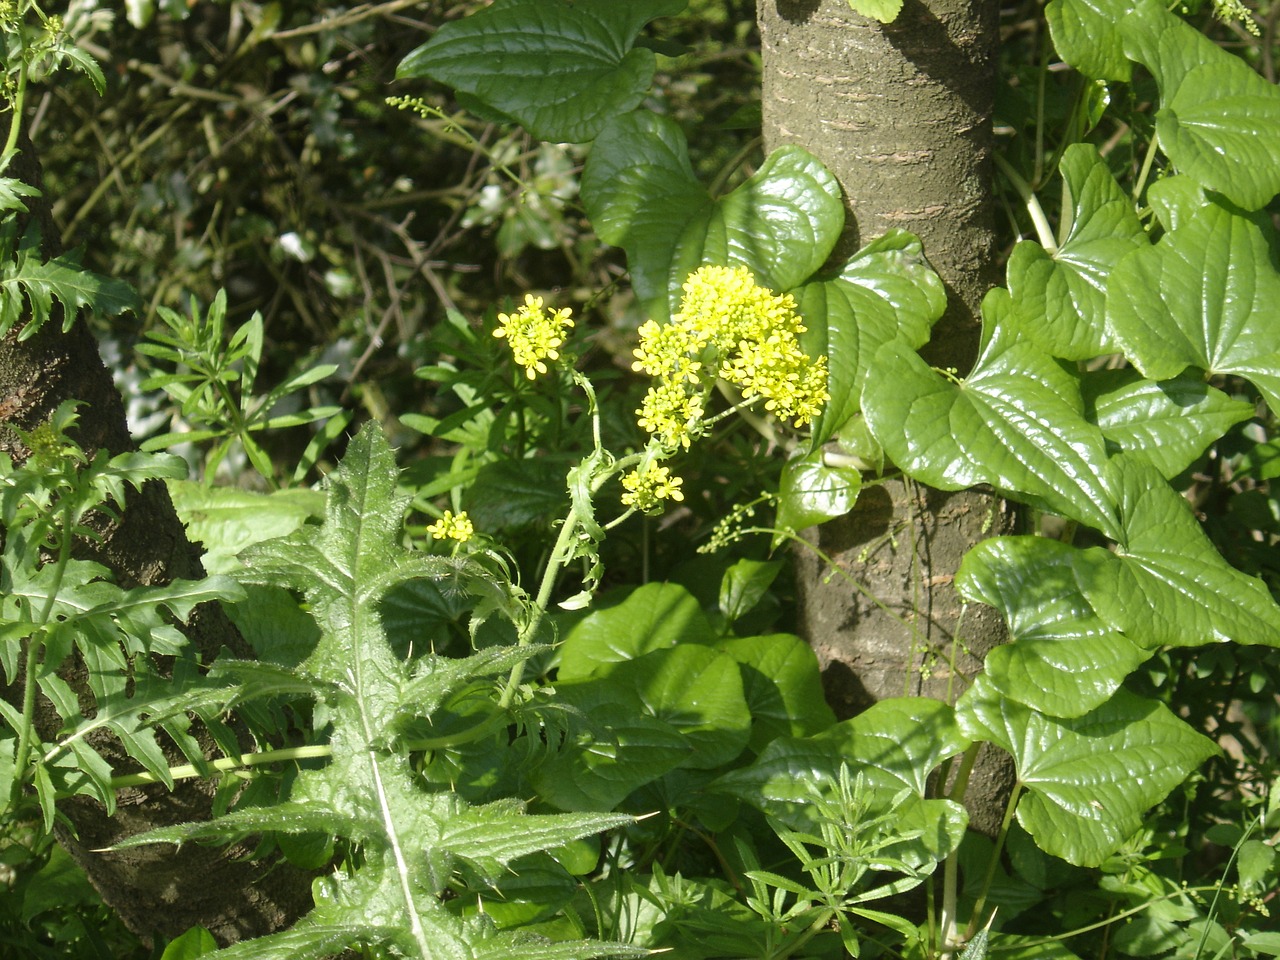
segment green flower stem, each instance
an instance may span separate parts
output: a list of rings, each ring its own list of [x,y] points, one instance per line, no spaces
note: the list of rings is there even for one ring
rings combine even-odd
[[[1012,166],[1009,162],[998,153],[993,153],[993,157],[998,167],[1014,187],[1026,207],[1035,227],[1039,243],[1051,255],[1057,252],[1058,246],[1051,226],[1031,187]]]
[[[18,25],[17,31],[20,45],[18,74],[15,94],[10,104],[12,113],[10,125],[3,151],[0,155],[0,171],[6,170],[17,150],[17,144],[22,127],[23,109],[28,79],[28,65],[26,55],[27,50],[26,33],[21,24],[29,8],[27,4],[22,4],[17,15]]]

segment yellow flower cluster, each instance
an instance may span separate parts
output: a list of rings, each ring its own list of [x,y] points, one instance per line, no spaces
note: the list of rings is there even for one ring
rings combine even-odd
[[[543,298],[527,294],[523,305],[513,314],[498,314],[500,326],[493,332],[493,336],[507,339],[517,363],[523,366],[530,381],[548,370],[544,360],[559,360],[559,350],[565,342],[565,331],[574,326],[570,309],[545,310]]]
[[[461,543],[470,539],[474,533],[474,525],[465,511],[455,515],[447,509],[440,519],[426,528],[427,532],[436,540],[452,539]]]
[[[668,468],[654,464],[649,464],[642,470],[634,470],[623,476],[621,483],[626,491],[621,498],[623,504],[647,512],[659,509],[663,500],[683,501],[685,495],[679,488],[683,482],[682,478],[671,476]]]
[[[756,283],[750,271],[743,267],[705,266],[692,273],[683,285],[681,308],[666,325],[649,320],[641,326],[633,368],[659,379],[649,390],[637,414],[639,424],[669,448],[687,447],[698,433],[706,396],[718,377],[738,386],[746,400],[762,396],[766,410],[801,427],[815,418],[828,398],[826,357],[811,359],[800,346],[799,335],[805,331],[791,295],[777,295]]]

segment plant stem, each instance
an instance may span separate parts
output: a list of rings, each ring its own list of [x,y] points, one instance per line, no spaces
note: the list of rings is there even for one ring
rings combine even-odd
[[[63,520],[60,533],[58,555],[51,584],[27,642],[26,659],[23,682],[22,715],[14,764],[15,775],[11,792],[11,804],[17,805],[23,786],[27,780],[26,771],[34,745],[34,717],[39,665],[42,661],[45,647],[44,636],[58,596],[71,555],[73,534],[72,507],[69,502],[62,505]]]
[[[1057,252],[1058,247],[1053,230],[1031,187],[1012,166],[998,152],[992,155],[998,167],[1014,187],[1025,206],[1035,227],[1038,240],[1047,253],[1051,255]]]
[[[243,755],[237,758],[221,758],[209,761],[205,767],[223,773],[252,768],[258,766],[302,760],[328,758],[331,754],[331,748],[327,745],[308,746],[267,751]],[[111,778],[111,788],[115,790],[161,782],[161,778],[152,772],[142,772]],[[189,779],[205,775],[201,769],[191,764],[168,768],[168,773],[173,780]]]

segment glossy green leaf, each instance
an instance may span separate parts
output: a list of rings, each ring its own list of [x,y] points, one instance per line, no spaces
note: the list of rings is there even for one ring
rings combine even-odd
[[[968,600],[984,603],[1000,611],[1008,625],[1010,642],[993,648],[986,656],[985,674],[1000,694],[1050,716],[1073,718],[1097,708],[1112,696],[1125,678],[1150,655],[1097,615],[1080,590],[1071,561],[1077,550],[1051,538],[1029,537],[995,537],[978,544],[965,557],[956,576],[956,589]]]
[[[673,248],[688,222],[712,201],[697,179],[690,163],[686,138],[675,121],[647,111],[638,111],[609,122],[594,144],[582,174],[581,199],[601,240],[625,250],[633,289],[650,315],[661,320],[669,315]]]
[[[932,325],[945,311],[946,293],[941,280],[925,260],[918,237],[896,229],[874,240],[852,257],[834,278],[814,280],[792,291],[809,331],[802,342],[812,356],[827,355],[829,399],[815,425],[811,446],[816,449],[838,432],[858,412],[866,371],[879,346],[897,338],[916,348],[925,345]]]
[[[1116,351],[1105,326],[1105,293],[1109,276],[1119,260],[1148,241],[1134,211],[1132,200],[1122,191],[1094,146],[1076,143],[1066,150],[1060,162],[1063,185],[1061,240],[1052,254],[1033,240],[1018,242],[1008,264],[1008,289],[1025,321],[1023,329],[1051,354],[1062,359],[1084,359]]]
[[[845,220],[842,195],[836,178],[810,153],[797,146],[783,146],[772,152],[758,171],[734,190],[689,216],[674,251],[669,287],[673,305],[679,300],[680,287],[688,275],[704,264],[747,266],[753,273],[757,283],[778,292],[796,288],[823,265],[838,240]]]
[[[1044,10],[1055,50],[1062,59],[1086,76],[1098,80],[1129,81],[1131,74],[1131,64],[1125,53],[1123,37],[1118,27],[1116,9],[1120,5],[1104,0],[1051,0]]]
[[[693,752],[681,761],[681,766],[697,769],[711,769],[730,763],[746,747],[750,733],[751,719],[744,693],[742,677],[737,662],[731,657],[709,646],[682,643],[668,649],[661,649],[616,665],[607,676],[613,683],[628,686],[636,692],[647,714],[665,722],[682,733]]]
[[[818,449],[801,458],[788,461],[784,466],[780,480],[777,524],[779,528],[798,531],[846,514],[854,508],[861,486],[861,473],[850,466],[826,466],[824,452]]]
[[[558,676],[562,681],[607,674],[618,664],[678,644],[712,644],[718,636],[703,612],[698,600],[684,587],[674,583],[654,582],[636,588],[620,603],[594,610],[576,624],[565,636],[561,651]]]
[[[649,91],[656,60],[652,51],[635,45],[636,37],[648,21],[681,12],[685,0],[574,0],[499,0],[492,5],[444,25],[431,39],[404,58],[397,71],[398,78],[427,76],[478,98],[482,103],[520,122],[535,138],[556,142],[584,142],[594,138],[607,120],[635,108]]]
[[[1159,85],[1161,109],[1156,113],[1156,131],[1161,148],[1180,171],[1247,210],[1261,209],[1280,191],[1280,89],[1257,74],[1244,60],[1225,51],[1202,33],[1166,9],[1158,0],[1139,0],[1120,22],[1129,56],[1145,65]]]
[[[1235,425],[1251,418],[1255,413],[1253,404],[1231,398],[1200,380],[1185,376],[1158,382],[1145,379],[1133,369],[1087,371],[1082,378],[1082,391],[1087,417],[1099,426],[1109,446],[1138,455],[1152,462],[1166,479],[1176,477],[1189,467],[1209,445]]]
[[[938,488],[952,490],[987,483],[1016,498],[1089,525],[1111,536],[1117,531],[1110,496],[1099,475],[1107,460],[1102,432],[1084,418],[1077,380],[1036,345],[1018,335],[1016,325],[1009,322],[1012,307],[1006,291],[996,288],[983,302],[986,343],[977,364],[967,378],[958,382],[934,370],[903,342],[891,342],[878,351],[863,394],[863,409],[869,425],[891,461],[913,477]]]
[[[1179,376],[1189,366],[1214,374],[1236,374],[1252,381],[1274,410],[1280,410],[1280,326],[1270,320],[1270,313],[1280,300],[1280,273],[1276,269],[1270,232],[1255,220],[1214,201],[1202,205],[1194,217],[1183,217],[1156,245],[1137,251],[1120,262],[1111,280],[1108,297],[1108,318],[1129,359],[1147,378],[1161,380]]]
[[[837,722],[826,702],[818,662],[812,647],[800,638],[791,634],[773,634],[760,636],[727,638],[716,645],[739,664],[745,697],[752,720],[749,747],[758,753],[770,742],[781,737],[803,737],[818,733]]]
[[[1190,646],[1223,641],[1280,646],[1280,609],[1262,581],[1233,569],[1220,555],[1200,527],[1185,499],[1169,486],[1154,466],[1133,456],[1119,456],[1109,466],[1107,480],[1118,506],[1120,525],[1115,552],[1095,547],[1075,554],[1072,560],[1081,589],[1089,603],[1105,621],[1143,647]]]
[[[718,603],[719,610],[730,625],[750,612],[760,603],[783,568],[783,562],[774,560],[758,561],[745,558],[737,561],[726,570],[721,580]]]
[[[1121,688],[1112,699],[1084,716],[1071,719],[1050,718],[999,694],[985,677],[980,676],[956,707],[960,726],[971,739],[990,741],[1013,755],[1018,780],[1025,791],[1016,809],[1019,821],[1044,851],[1081,866],[1098,866],[1141,826],[1143,814],[1162,799],[1204,761],[1217,752],[1217,748],[1158,702],[1145,700]]]

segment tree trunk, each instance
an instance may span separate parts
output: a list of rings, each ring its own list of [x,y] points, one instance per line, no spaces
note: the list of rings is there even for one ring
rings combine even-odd
[[[211,817],[214,783],[197,779],[180,782],[172,793],[161,785],[121,791],[116,816],[109,818],[99,803],[81,795],[58,805],[68,823],[59,828],[59,838],[109,905],[136,934],[149,941],[154,936],[173,937],[198,924],[208,928],[223,944],[287,926],[310,905],[310,877],[286,865],[244,861],[252,848],[160,845],[105,854],[101,848],[150,828]],[[20,462],[29,452],[10,426],[29,431],[44,422],[63,400],[82,400],[76,439],[89,454],[102,447],[113,454],[133,449],[123,404],[86,323],[79,321],[64,335],[56,315],[33,337],[19,343],[16,329],[0,341],[0,400],[6,400],[0,422],[0,449]],[[203,577],[198,551],[190,543],[163,484],[154,481],[130,497],[119,523],[101,523],[101,542],[78,544],[78,555],[106,565],[123,588]],[[226,645],[238,656],[254,655],[220,608],[210,603],[197,608],[184,631],[207,663]],[[41,175],[29,142],[10,169],[13,175],[39,188]],[[29,205],[41,225],[46,257],[56,254],[46,198],[35,198]],[[61,721],[52,705],[43,699],[36,712],[39,735],[46,740],[55,738]],[[104,735],[93,744],[117,768],[135,766],[117,742]],[[6,697],[20,709],[22,696],[5,690]],[[170,760],[185,763],[175,749]]]
[[[932,364],[968,370],[977,354],[980,299],[996,280],[990,163],[998,17],[995,0],[907,0],[896,22],[885,26],[852,12],[847,0],[760,0],[758,11],[763,61],[763,128],[767,148],[798,143],[820,158],[843,185],[849,217],[838,255],[845,256],[892,228],[907,229],[922,238],[925,255],[947,285],[948,307],[924,353]],[[920,695],[953,701],[982,663],[985,653],[1004,638],[1002,623],[986,608],[962,610],[952,582],[963,553],[985,536],[1009,530],[1004,505],[976,492],[943,493],[896,480],[865,487],[854,512],[805,533],[867,592],[855,592],[806,549],[798,553],[801,628],[820,656],[829,700],[839,716],[851,716],[886,696]],[[1013,777],[1006,756],[981,757],[966,795],[973,827],[989,835],[996,831]]]

